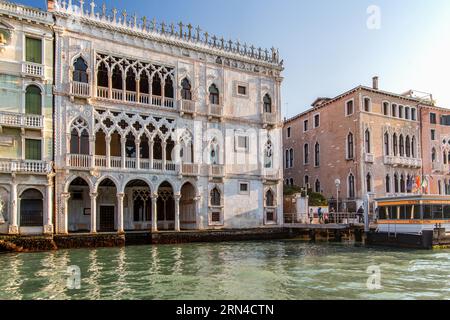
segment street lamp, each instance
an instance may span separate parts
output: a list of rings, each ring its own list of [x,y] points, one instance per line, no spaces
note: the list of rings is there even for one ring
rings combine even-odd
[[[335,182],[336,187],[337,191],[336,206],[336,214],[340,213],[339,212],[339,191],[341,183],[340,179],[336,179]]]

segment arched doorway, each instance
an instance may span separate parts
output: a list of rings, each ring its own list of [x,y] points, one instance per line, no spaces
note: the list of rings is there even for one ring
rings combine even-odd
[[[138,179],[128,182],[125,188],[124,211],[124,220],[125,230],[151,230],[152,212],[152,207],[151,190],[148,184],[144,181]]]
[[[106,178],[99,184],[98,191],[98,196],[97,200],[98,208],[98,228],[99,232],[115,232],[117,228],[117,220],[116,216],[117,210],[117,189],[115,184],[110,178]]]
[[[90,189],[88,183],[82,178],[78,177],[72,181],[69,187],[70,197],[68,201],[68,229],[69,233],[89,232],[91,228],[91,208]]]
[[[20,201],[20,227],[43,227],[43,196],[41,192],[35,189],[28,189],[21,194]]]
[[[196,213],[196,202],[195,200],[196,194],[194,186],[188,182],[183,185],[181,189],[180,210],[180,228],[184,230],[194,230],[197,228]]]
[[[163,182],[158,189],[157,212],[158,230],[175,230],[175,207],[174,194],[172,186],[167,182]]]

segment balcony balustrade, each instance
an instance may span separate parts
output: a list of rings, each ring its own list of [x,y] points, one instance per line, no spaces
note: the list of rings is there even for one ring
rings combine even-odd
[[[222,118],[223,116],[223,106],[219,105],[212,104],[208,104],[208,115],[210,118],[214,117],[218,118]]]
[[[10,112],[0,111],[0,125],[3,126],[17,127],[21,128],[38,129],[43,129],[43,121],[44,117],[41,115],[36,115]]]
[[[274,113],[268,113],[264,112],[262,115],[262,123],[263,121],[264,125],[268,125],[272,126],[277,124],[277,115]]]
[[[29,62],[24,62],[22,65],[22,73],[27,76],[36,77],[40,77],[40,78],[44,77],[44,67],[42,64],[38,64]]]
[[[51,172],[52,168],[52,163],[44,161],[26,160],[16,160],[0,159],[0,172],[5,173],[22,173],[43,174],[47,174]]]
[[[209,168],[209,176],[215,178],[222,178],[225,176],[225,172],[224,167],[223,165],[210,165]]]
[[[179,110],[181,114],[195,114],[196,110],[195,106],[195,102],[191,100],[180,100],[179,106]]]
[[[81,82],[73,81],[71,85],[71,94],[74,96],[79,97],[86,98],[90,97],[90,87],[89,83],[85,83]]]
[[[365,162],[368,163],[374,163],[375,159],[374,154],[368,153],[366,153],[365,156]]]
[[[181,166],[181,174],[185,176],[196,176],[200,175],[200,167],[198,164],[184,163]]]
[[[385,156],[384,159],[384,164],[387,165],[397,166],[415,168],[421,168],[422,166],[422,159],[404,157],[394,156]]]

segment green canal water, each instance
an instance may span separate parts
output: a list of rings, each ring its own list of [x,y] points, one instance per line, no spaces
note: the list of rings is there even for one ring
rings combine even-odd
[[[0,299],[233,299],[444,299],[450,300],[450,251],[410,251],[366,248],[349,244],[311,244],[299,241],[270,241],[237,243],[140,246],[121,248],[66,250],[51,252],[23,254],[0,254]],[[373,290],[367,288],[368,266],[378,266],[381,272],[381,288]],[[70,289],[72,281],[68,271],[68,266],[78,266],[81,273],[79,289]]]

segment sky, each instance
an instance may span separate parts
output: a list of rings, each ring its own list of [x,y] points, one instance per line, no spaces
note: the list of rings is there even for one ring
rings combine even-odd
[[[283,116],[288,118],[306,110],[317,97],[334,97],[361,84],[370,86],[375,75],[380,77],[380,89],[401,94],[411,89],[431,93],[439,106],[450,108],[450,40],[450,0],[317,0],[313,1],[295,0],[150,0],[105,0],[108,8],[126,9],[129,14],[136,13],[158,21],[190,23],[216,35],[267,48],[274,46],[280,50],[280,55],[284,62],[282,92]],[[46,0],[21,0],[16,2],[46,9]],[[96,0],[99,7],[103,0]]]

